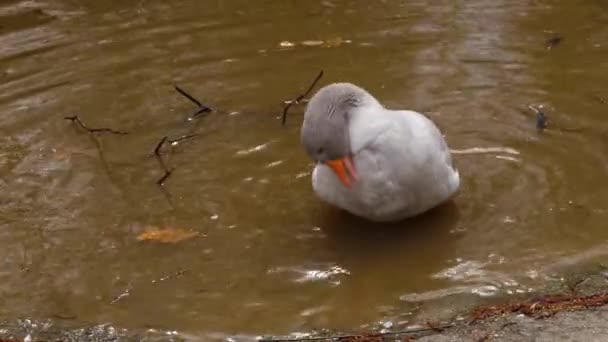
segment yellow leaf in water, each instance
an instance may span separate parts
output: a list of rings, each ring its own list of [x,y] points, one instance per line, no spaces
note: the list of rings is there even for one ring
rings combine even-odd
[[[175,243],[195,237],[199,235],[199,233],[188,230],[176,228],[168,228],[148,227],[144,232],[137,236],[137,240],[141,241],[146,240],[150,240],[159,242],[164,243]]]

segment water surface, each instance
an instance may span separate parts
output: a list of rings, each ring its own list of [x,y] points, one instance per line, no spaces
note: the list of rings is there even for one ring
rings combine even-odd
[[[409,326],[476,303],[481,298],[522,293],[541,288],[560,264],[578,266],[602,259],[607,240],[608,194],[603,189],[608,160],[606,153],[608,74],[608,6],[600,1],[417,1],[354,2],[350,1],[92,1],[50,0],[46,1],[3,1],[0,5],[0,197],[0,302],[0,317],[63,318],[79,324],[108,323],[125,328],[174,330],[202,339],[311,331],[316,328],[351,330]],[[298,143],[303,106],[293,107],[285,127],[279,124],[283,102],[303,91],[321,68],[326,72],[320,84],[348,80],[366,88],[388,107],[417,110],[430,116],[445,133],[452,149],[500,147],[509,150],[453,156],[462,176],[462,191],[453,203],[415,220],[384,226],[363,221],[322,205],[313,194],[310,183],[311,164]],[[135,239],[148,227],[186,228],[200,236],[171,245]],[[163,150],[172,173],[163,190],[154,183],[163,173],[151,151],[163,136],[175,137],[197,133],[197,137]],[[129,135],[90,135],[62,118],[76,113],[90,126],[128,130]],[[196,106],[173,90],[176,83],[218,111],[187,121]],[[551,120],[549,129],[539,134],[529,105],[542,106]],[[548,50],[545,41],[558,34],[565,37],[560,44]]]

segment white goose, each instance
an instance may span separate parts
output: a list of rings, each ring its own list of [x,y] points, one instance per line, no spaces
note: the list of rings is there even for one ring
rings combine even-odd
[[[317,162],[312,175],[313,189],[322,200],[356,215],[375,221],[395,221],[422,213],[448,200],[457,192],[460,182],[458,171],[453,167],[450,152],[440,131],[431,120],[419,113],[412,111],[385,109],[368,91],[349,83],[334,83],[321,88],[308,103],[301,131],[301,140],[309,156]]]

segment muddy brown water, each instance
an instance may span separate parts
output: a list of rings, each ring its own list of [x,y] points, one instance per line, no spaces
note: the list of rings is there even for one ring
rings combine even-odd
[[[533,291],[551,277],[552,265],[603,259],[608,235],[607,149],[608,71],[608,5],[601,1],[338,1],[91,1],[0,1],[0,261],[0,317],[61,318],[83,323],[107,323],[122,327],[174,330],[198,337],[250,336],[310,331],[316,328],[352,330],[415,325],[423,311],[463,305],[481,298]],[[278,119],[284,101],[303,91],[321,68],[326,72],[320,83],[349,80],[366,88],[388,107],[413,109],[426,113],[445,131],[451,149],[504,148],[479,154],[459,154],[454,157],[462,177],[462,190],[453,203],[420,218],[388,226],[364,222],[327,207],[316,199],[309,184],[312,165],[298,143],[303,106],[293,107],[285,128]],[[168,164],[176,169],[161,192],[155,181],[163,174],[151,152],[160,137],[200,134],[165,151]],[[191,229],[201,236],[171,245],[135,239],[150,226]],[[222,109],[201,119],[185,120],[196,107],[172,89],[176,83],[207,104]],[[89,126],[128,130],[130,135],[90,135],[61,118],[78,113]],[[540,134],[528,105],[542,106],[551,121],[549,129]],[[558,34],[565,39],[549,50],[545,41]]]

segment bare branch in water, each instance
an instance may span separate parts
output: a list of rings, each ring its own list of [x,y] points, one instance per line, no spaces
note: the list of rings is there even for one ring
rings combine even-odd
[[[173,168],[169,168],[166,163],[162,156],[161,151],[162,147],[166,144],[170,144],[171,145],[176,144],[182,141],[190,139],[194,137],[198,136],[198,134],[188,134],[190,135],[185,135],[174,139],[170,139],[165,135],[157,144],[154,149],[154,154],[164,172],[164,174],[158,179],[156,183],[161,186],[163,186],[165,181],[169,178],[174,170]]]
[[[173,171],[173,169],[165,169],[165,172],[162,177],[158,179],[156,183],[160,186],[164,186],[164,182],[170,177]]]
[[[203,107],[202,103],[191,95],[179,87],[179,86],[176,85],[174,86],[176,90],[177,91],[184,96],[194,103],[199,107]]]
[[[164,136],[158,143],[154,149],[154,153],[159,159],[161,158],[160,153],[160,151],[165,142],[169,139],[168,138],[167,136]]]
[[[179,86],[175,85],[174,87],[176,91],[197,105],[198,107],[197,111],[190,115],[191,118],[195,117],[204,113],[212,112],[213,110],[212,108],[204,105],[197,99],[179,87]]]
[[[295,100],[288,102],[286,106],[284,108],[282,116],[282,125],[285,125],[289,108],[294,104],[298,104],[310,93],[317,83],[321,78],[323,76],[324,72],[322,69],[317,76],[307,90],[302,94],[298,96]]]
[[[164,172],[163,176],[162,177],[158,179],[156,183],[161,186],[163,186],[167,178],[171,175],[173,170],[168,168],[165,163],[160,152],[163,145],[168,141],[168,137],[164,136],[159,142],[156,146],[154,150],[154,153],[160,165]]]
[[[82,128],[91,133],[108,133],[120,135],[124,135],[128,134],[128,132],[122,131],[117,131],[110,128],[91,128],[84,124],[84,122],[77,116],[79,115],[73,115],[75,116],[70,116],[64,117],[65,120],[69,120],[75,123],[81,127]]]
[[[167,139],[167,142],[172,145],[179,143],[179,142],[193,138],[199,135],[198,133],[194,133],[196,134],[191,134],[182,136],[174,139]]]

